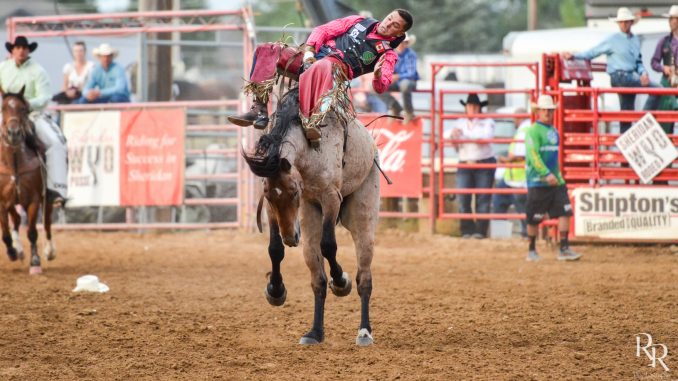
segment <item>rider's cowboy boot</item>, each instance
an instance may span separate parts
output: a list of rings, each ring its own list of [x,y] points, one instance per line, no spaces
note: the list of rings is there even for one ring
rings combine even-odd
[[[263,102],[256,98],[255,97],[251,109],[247,113],[240,115],[226,117],[232,123],[239,126],[246,127],[252,125],[258,129],[265,129],[269,122],[267,105]]]
[[[305,130],[305,136],[311,145],[312,147],[317,148],[319,145],[321,138],[321,133],[318,127],[306,127]]]

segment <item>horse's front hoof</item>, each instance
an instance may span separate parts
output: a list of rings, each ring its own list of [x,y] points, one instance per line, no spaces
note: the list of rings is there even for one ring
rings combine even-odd
[[[299,344],[304,345],[316,345],[322,343],[323,339],[322,334],[318,334],[314,331],[312,330],[305,335],[300,339]]]
[[[343,272],[342,277],[344,283],[344,287],[340,287],[335,284],[333,279],[330,279],[329,287],[335,296],[342,297],[349,295],[351,291],[352,287],[352,283],[350,278],[347,272]]]
[[[41,266],[31,266],[29,269],[29,274],[32,275],[38,275],[42,274],[42,270]]]
[[[361,346],[368,346],[372,345],[374,341],[372,336],[368,330],[365,328],[361,328],[363,329],[360,329],[358,334],[356,338],[356,345]]]
[[[283,283],[281,286],[283,290],[281,296],[277,297],[273,297],[270,292],[269,288],[273,287],[271,283],[269,283],[265,289],[265,295],[268,302],[273,306],[281,306],[285,303],[286,299],[287,292],[286,289]]]
[[[13,247],[12,249],[11,247],[7,249],[7,256],[9,257],[10,261],[16,261],[18,258],[17,252]]]

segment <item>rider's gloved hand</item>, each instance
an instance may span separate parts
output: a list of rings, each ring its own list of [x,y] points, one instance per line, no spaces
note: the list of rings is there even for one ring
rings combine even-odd
[[[315,56],[315,54],[311,51],[306,51],[303,57],[303,71],[305,71],[316,61]]]

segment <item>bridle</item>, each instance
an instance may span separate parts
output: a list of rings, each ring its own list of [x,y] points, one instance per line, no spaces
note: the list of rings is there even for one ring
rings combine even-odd
[[[26,123],[24,114],[19,116],[13,116],[4,121],[3,117],[2,128],[0,132],[0,139],[4,145],[12,148],[16,148],[24,142],[26,138]],[[12,122],[16,122],[19,127],[19,138],[16,142],[12,143],[10,140],[8,130],[9,132],[9,126]]]

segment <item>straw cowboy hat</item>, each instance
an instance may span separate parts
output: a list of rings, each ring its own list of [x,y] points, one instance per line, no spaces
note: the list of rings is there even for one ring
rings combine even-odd
[[[537,103],[532,103],[531,105],[533,109],[548,109],[553,110],[557,108],[559,106],[556,104],[554,104],[552,97],[548,95],[540,95],[538,98]]]
[[[29,52],[33,52],[37,47],[39,43],[35,42],[29,43],[26,37],[24,36],[17,36],[15,39],[14,44],[7,42],[5,44],[7,51],[11,53],[14,47],[19,46],[27,47],[29,50]]]
[[[609,18],[610,21],[618,22],[627,21],[634,21],[636,20],[636,16],[631,12],[629,8],[624,7],[620,7],[617,12],[617,14],[616,18],[612,17]]]
[[[113,48],[107,43],[103,43],[93,50],[93,55],[96,56],[102,56],[113,55],[114,59],[118,54],[118,50]]]
[[[487,106],[488,102],[487,101],[483,101],[481,102],[477,94],[473,93],[470,93],[467,98],[466,102],[462,101],[464,100],[459,100],[459,101],[464,107],[468,104],[476,104],[480,106],[481,108]]]
[[[416,35],[408,33],[405,34],[405,39],[402,41],[408,43],[410,47],[414,45],[415,44],[417,39],[416,36]]]
[[[71,291],[76,292],[96,292],[103,293],[109,291],[109,287],[99,281],[98,277],[94,275],[85,275],[78,278],[76,282],[76,287]]]
[[[662,13],[662,17],[669,18],[674,17],[678,17],[678,5],[672,5],[670,8],[669,13],[663,14]]]

